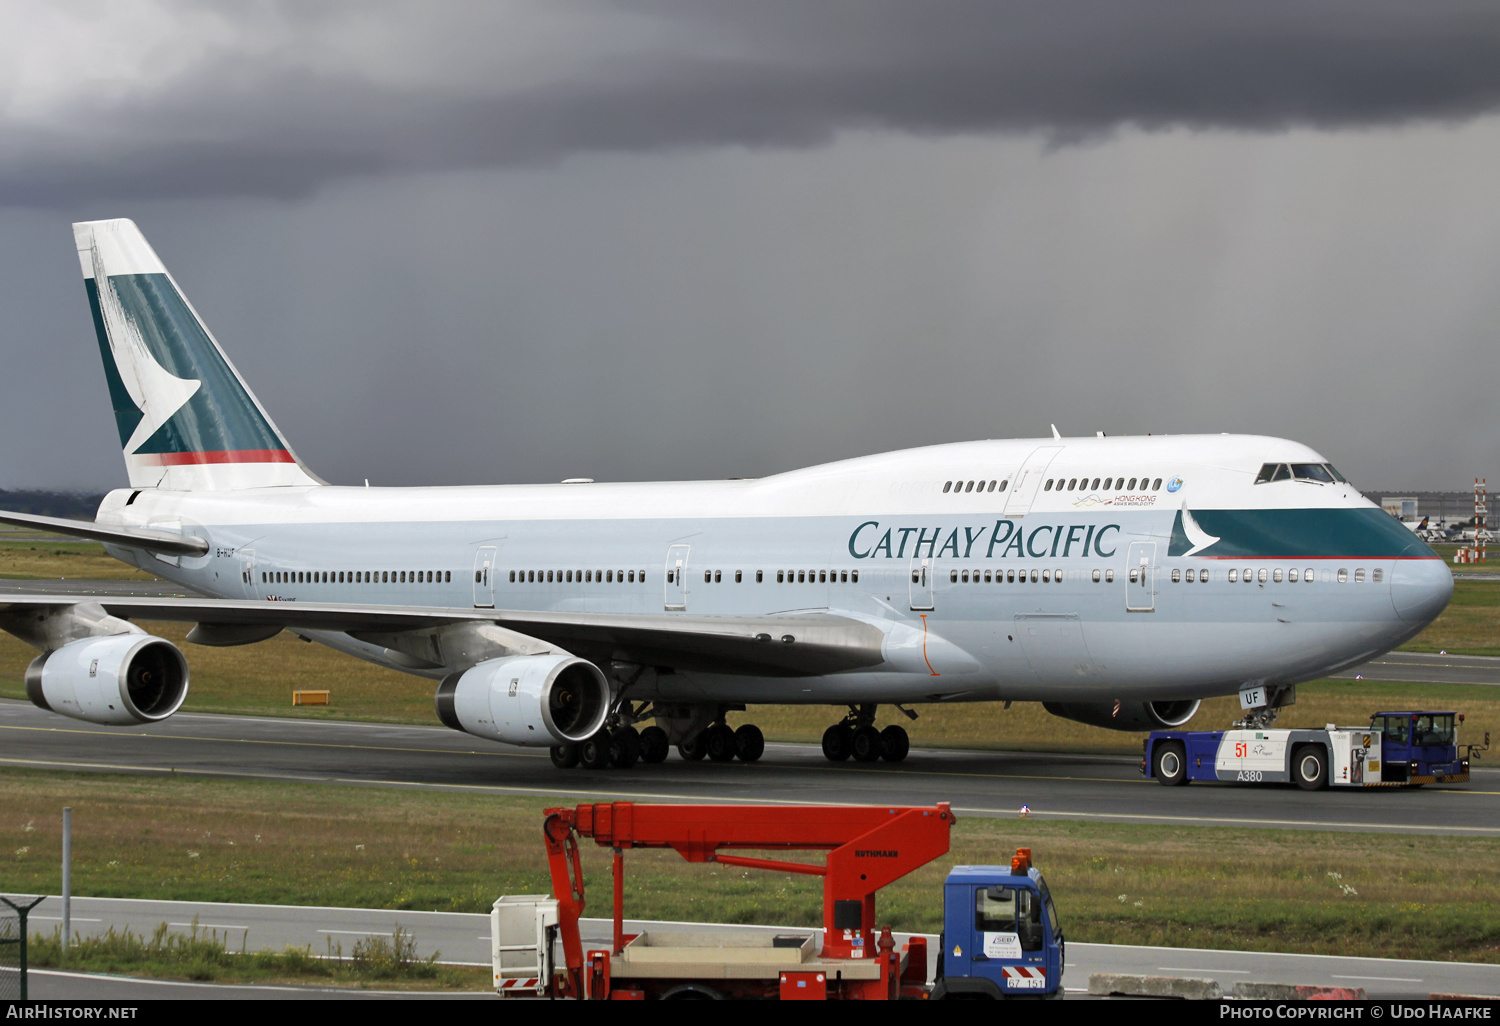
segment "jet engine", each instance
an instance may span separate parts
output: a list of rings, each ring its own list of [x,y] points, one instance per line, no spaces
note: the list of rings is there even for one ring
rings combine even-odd
[[[1196,713],[1200,705],[1199,700],[1177,700],[1139,703],[1121,703],[1116,714],[1114,702],[1092,703],[1043,703],[1044,709],[1053,715],[1094,726],[1123,731],[1142,732],[1180,727],[1189,721]]]
[[[189,671],[184,655],[171,642],[148,635],[133,633],[79,639],[35,658],[25,671],[27,697],[40,708],[93,723],[111,725],[129,725],[162,721],[180,709],[188,691]]]
[[[439,685],[434,698],[439,719],[448,727],[493,740],[517,745],[548,746],[585,740],[601,730],[610,708],[610,687],[602,672],[592,663],[562,652],[539,655],[501,657],[481,662],[466,671],[449,675]]]

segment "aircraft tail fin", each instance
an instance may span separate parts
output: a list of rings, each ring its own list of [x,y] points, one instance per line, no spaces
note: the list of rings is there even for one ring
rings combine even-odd
[[[132,220],[118,219],[73,224],[77,247],[131,487],[206,490],[322,484],[300,462]]]

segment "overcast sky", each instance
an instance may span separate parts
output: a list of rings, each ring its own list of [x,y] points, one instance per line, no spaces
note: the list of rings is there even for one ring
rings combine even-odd
[[[424,484],[758,476],[843,457],[952,440],[1063,434],[1229,431],[1286,435],[1315,446],[1366,489],[1467,488],[1475,475],[1500,477],[1500,5],[1487,2],[1034,3],[769,0],[590,3],[176,3],[0,3],[0,487],[115,488],[126,481],[68,225],[77,219],[135,218],[303,459],[333,483]]]

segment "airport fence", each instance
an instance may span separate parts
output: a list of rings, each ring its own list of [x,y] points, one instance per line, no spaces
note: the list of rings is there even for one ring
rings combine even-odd
[[[23,905],[4,897],[0,897],[4,907],[0,907],[0,1001],[27,1001],[27,960],[28,914],[43,898],[39,897]]]

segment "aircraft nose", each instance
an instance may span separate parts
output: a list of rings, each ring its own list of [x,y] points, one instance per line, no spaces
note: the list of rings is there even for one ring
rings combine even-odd
[[[1398,559],[1391,576],[1391,598],[1397,614],[1405,622],[1426,623],[1436,618],[1447,605],[1453,593],[1454,585],[1452,574],[1440,559]]]

